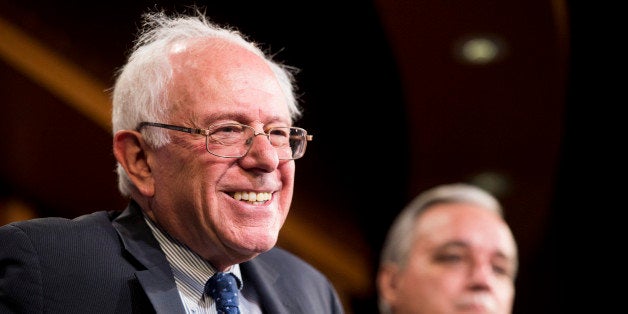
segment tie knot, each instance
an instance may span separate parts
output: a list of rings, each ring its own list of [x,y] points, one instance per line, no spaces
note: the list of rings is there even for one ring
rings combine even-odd
[[[205,293],[211,297],[215,301],[217,310],[219,314],[225,313],[230,314],[236,314],[240,313],[238,306],[238,286],[237,282],[238,278],[232,273],[220,272],[216,272],[207,282],[205,289]]]

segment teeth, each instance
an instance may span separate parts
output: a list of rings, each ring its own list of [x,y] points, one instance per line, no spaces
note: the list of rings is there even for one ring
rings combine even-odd
[[[241,200],[243,201],[247,201],[252,203],[257,202],[263,202],[271,199],[271,193],[269,192],[262,192],[258,193],[254,192],[235,192],[233,196],[233,198],[239,201]]]

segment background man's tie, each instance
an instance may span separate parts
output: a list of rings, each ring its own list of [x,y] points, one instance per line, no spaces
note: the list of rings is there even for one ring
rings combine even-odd
[[[207,281],[205,288],[205,293],[211,297],[212,297],[216,304],[217,312],[220,314],[240,314],[240,311],[238,307],[239,303],[239,292],[237,284],[237,279],[235,275],[229,272],[228,273],[222,272],[217,272]]]

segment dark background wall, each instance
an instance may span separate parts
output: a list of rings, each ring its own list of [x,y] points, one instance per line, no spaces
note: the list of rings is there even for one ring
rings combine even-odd
[[[376,313],[373,279],[380,247],[391,220],[416,193],[435,184],[459,181],[473,182],[492,190],[504,204],[508,220],[520,245],[521,263],[514,313],[566,313],[590,303],[602,307],[610,303],[591,301],[601,278],[613,277],[598,265],[606,252],[595,238],[608,222],[607,209],[618,207],[596,196],[608,193],[607,174],[620,178],[617,166],[621,164],[615,149],[624,143],[616,124],[605,122],[616,113],[617,102],[604,83],[610,78],[601,70],[611,68],[613,59],[599,52],[609,48],[611,42],[598,36],[614,28],[598,15],[602,10],[567,1],[417,1],[385,0],[326,3],[311,1],[278,3],[197,1],[215,21],[233,25],[276,54],[276,58],[302,70],[297,76],[305,117],[297,123],[315,135],[305,157],[297,162],[297,187],[291,215],[282,231],[280,243],[323,270],[338,288],[350,313]],[[0,109],[0,222],[39,216],[73,217],[87,212],[122,208],[126,202],[117,194],[108,121],[108,93],[115,69],[123,64],[142,14],[147,8],[184,9],[190,2],[164,1],[113,1],[78,4],[28,0],[20,1],[0,0],[0,94],[3,100]],[[505,50],[496,61],[483,65],[464,63],[458,55],[459,43],[475,35],[497,39]]]

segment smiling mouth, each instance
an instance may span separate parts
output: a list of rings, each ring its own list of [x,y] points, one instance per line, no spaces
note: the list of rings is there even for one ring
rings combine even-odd
[[[268,192],[235,192],[232,196],[235,200],[239,201],[243,201],[251,204],[260,205],[267,201],[271,199],[272,193]]]

